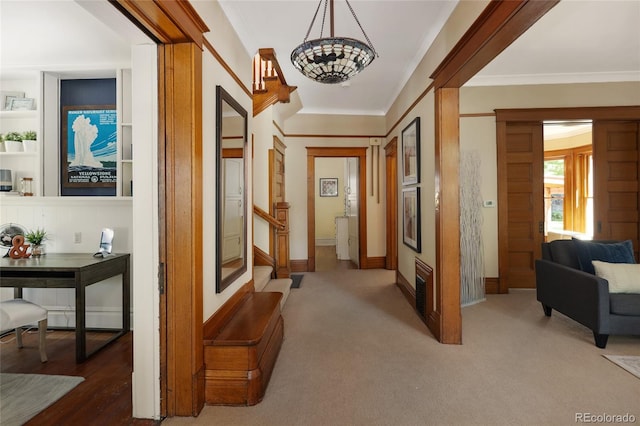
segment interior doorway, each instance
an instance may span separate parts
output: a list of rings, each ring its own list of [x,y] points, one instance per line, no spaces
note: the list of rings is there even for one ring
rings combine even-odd
[[[361,268],[367,268],[367,240],[366,235],[367,225],[365,197],[366,193],[366,154],[367,148],[362,147],[340,148],[336,147],[324,148],[307,147],[307,216],[308,272],[316,272],[316,199],[321,188],[318,173],[316,173],[316,158],[341,158],[357,160],[357,167],[353,166],[353,172],[357,175],[354,184],[358,195],[352,198],[352,203],[350,208],[358,218],[357,223],[354,222],[353,226],[358,235],[351,237],[356,239],[357,249],[349,256],[357,260],[356,264]],[[331,190],[334,181],[327,181],[327,191]],[[340,183],[336,182],[336,192]]]
[[[315,235],[316,257],[316,272],[329,271],[337,269],[357,269],[359,265],[359,237],[358,227],[359,223],[358,158],[350,157],[323,157],[315,159],[316,189],[314,194],[315,200]]]
[[[545,241],[576,238],[589,240],[593,238],[594,209],[593,200],[593,140],[592,123],[589,119],[582,121],[551,121],[543,123],[544,147],[544,205]]]

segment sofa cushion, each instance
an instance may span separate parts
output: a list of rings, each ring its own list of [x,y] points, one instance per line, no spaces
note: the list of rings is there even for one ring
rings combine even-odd
[[[571,240],[555,240],[548,243],[543,243],[543,258],[575,269],[581,270],[579,259],[574,245]]]
[[[595,274],[599,277],[607,280],[609,285],[609,293],[633,293],[640,294],[640,264],[610,263],[594,260],[592,263],[595,269]]]
[[[631,316],[640,316],[640,294],[634,294],[617,293],[613,294],[610,294],[610,310],[611,314]]]
[[[602,243],[590,241],[585,241],[573,238],[572,240],[575,246],[580,265],[580,269],[591,274],[595,274],[595,270],[592,263],[593,260],[597,260],[610,263],[635,263],[632,241],[628,240],[622,242],[612,243]]]

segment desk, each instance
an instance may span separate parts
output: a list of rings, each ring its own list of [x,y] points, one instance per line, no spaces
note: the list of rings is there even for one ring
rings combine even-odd
[[[92,254],[62,253],[49,253],[39,258],[18,259],[0,258],[0,287],[15,287],[15,297],[22,297],[22,288],[75,288],[76,318],[76,362],[81,363],[104,346],[128,332],[130,327],[130,254],[115,254],[105,258],[95,258]],[[85,302],[87,286],[118,275],[122,275],[122,328],[117,334],[90,353],[86,349],[86,309]]]

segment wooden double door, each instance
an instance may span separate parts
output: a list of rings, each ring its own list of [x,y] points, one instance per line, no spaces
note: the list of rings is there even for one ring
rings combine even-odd
[[[506,293],[509,288],[535,288],[535,259],[541,258],[541,244],[544,240],[543,164],[544,160],[543,139],[543,121],[554,119],[576,119],[580,110],[556,111],[557,116],[542,117],[550,111],[529,110],[528,115],[536,120],[525,120],[524,112],[497,111],[498,194],[499,292]],[[640,118],[631,114],[631,119],[616,120],[615,108],[597,109],[596,117],[580,116],[593,120],[594,239],[632,240],[637,259],[640,236]],[[639,116],[640,109],[633,107],[630,111]],[[627,112],[617,117],[629,115],[625,108],[620,108]],[[560,112],[570,116],[565,118]]]

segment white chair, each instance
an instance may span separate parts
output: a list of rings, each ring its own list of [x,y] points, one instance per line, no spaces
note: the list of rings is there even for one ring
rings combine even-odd
[[[46,309],[34,303],[21,299],[13,299],[0,302],[0,329],[4,331],[8,330],[15,329],[17,343],[19,348],[23,348],[22,339],[22,327],[32,324],[38,323],[39,337],[39,349],[41,362],[47,362],[46,347],[46,342],[47,322],[48,314]]]

